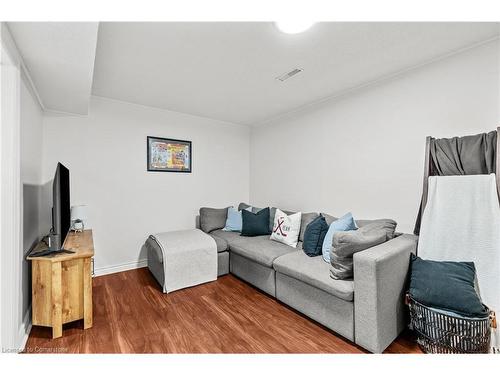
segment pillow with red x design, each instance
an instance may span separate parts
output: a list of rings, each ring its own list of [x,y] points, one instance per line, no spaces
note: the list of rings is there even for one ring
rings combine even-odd
[[[279,209],[276,209],[274,220],[273,228],[270,239],[280,242],[293,247],[297,246],[301,223],[301,214],[300,212],[290,215],[288,215]]]

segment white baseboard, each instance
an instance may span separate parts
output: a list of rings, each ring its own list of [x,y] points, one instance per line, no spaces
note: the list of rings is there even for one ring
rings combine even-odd
[[[147,259],[140,260],[131,262],[129,262],[115,265],[95,268],[94,272],[95,276],[100,276],[120,272],[145,267],[147,266]]]
[[[20,344],[19,346],[20,352],[24,350],[30,334],[32,327],[31,312],[32,308],[31,305],[30,305],[23,319],[23,323],[18,335]]]

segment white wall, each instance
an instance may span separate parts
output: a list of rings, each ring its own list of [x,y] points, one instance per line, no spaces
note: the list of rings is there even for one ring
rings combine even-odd
[[[293,210],[328,212],[338,216],[350,211],[358,218],[390,217],[398,221],[400,231],[412,232],[421,194],[425,143],[425,136],[447,137],[493,131],[499,123],[499,43],[495,41],[418,69],[399,77],[353,93],[340,99],[323,102],[254,129],[251,134],[250,202],[258,206],[272,205]]]
[[[199,206],[223,207],[249,199],[249,128],[241,126],[179,113],[101,98],[92,97],[89,117],[46,114],[44,121],[44,182],[52,178],[58,160],[70,169],[71,189],[71,204],[88,204],[89,218],[93,229],[96,252],[95,263],[97,273],[112,272],[144,264],[145,255],[139,252],[148,234],[165,231],[194,228]],[[191,140],[193,151],[193,173],[146,172],[146,136],[153,136]]]
[[[0,67],[0,112],[1,116],[0,137],[0,172],[1,176],[0,193],[0,278],[1,282],[0,293],[0,337],[2,352],[18,348],[21,342],[18,331],[19,324],[18,303],[20,296],[12,287],[17,285],[21,261],[17,257],[21,251],[20,204],[20,131],[19,119],[20,105],[20,73],[18,56],[13,42],[4,23],[0,23],[0,36],[1,40]]]
[[[30,262],[26,261],[25,257],[35,244],[39,241],[43,234],[40,224],[40,218],[42,186],[42,134],[43,116],[41,108],[26,83],[25,79],[21,80],[20,102],[20,152],[22,195],[21,208],[22,248],[17,255],[20,267],[19,289],[18,311],[20,330],[28,326],[30,321],[31,295],[31,281]]]
[[[22,60],[6,26],[2,22],[1,27],[2,57],[2,124],[1,129],[2,137],[2,225],[1,280],[2,278],[1,299],[2,349],[10,352],[22,349],[31,327],[30,311],[31,301],[30,274],[30,265],[25,259],[25,255],[38,240],[40,236],[39,218],[41,191],[40,185],[42,174],[42,110],[32,91],[27,73],[23,68]]]
[[[27,78],[23,78],[21,84],[21,111],[20,115],[21,135],[21,179],[24,184],[34,184],[39,185],[42,181],[42,144],[43,146],[42,123],[43,113],[29,86],[25,83]]]

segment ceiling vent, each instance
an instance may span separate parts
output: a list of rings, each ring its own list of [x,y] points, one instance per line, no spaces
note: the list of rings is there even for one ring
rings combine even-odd
[[[282,82],[302,72],[304,70],[300,68],[296,68],[276,78],[278,80]]]

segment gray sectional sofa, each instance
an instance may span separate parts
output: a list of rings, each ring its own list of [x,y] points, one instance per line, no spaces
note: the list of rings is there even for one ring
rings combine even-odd
[[[335,280],[330,277],[330,265],[324,262],[321,256],[309,257],[302,250],[302,241],[294,248],[269,239],[270,236],[244,237],[237,233],[217,229],[208,232],[216,240],[218,255],[218,275],[223,275],[229,272],[233,274],[371,352],[380,353],[392,342],[405,327],[404,291],[410,256],[416,250],[417,236],[401,233],[387,242],[354,254],[354,278],[349,280]],[[356,221],[359,226],[363,226],[363,221]],[[302,230],[300,239],[304,239]],[[309,215],[302,215],[304,220]],[[157,252],[150,256],[158,256]]]

